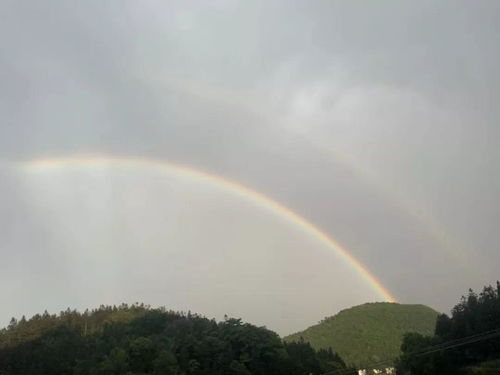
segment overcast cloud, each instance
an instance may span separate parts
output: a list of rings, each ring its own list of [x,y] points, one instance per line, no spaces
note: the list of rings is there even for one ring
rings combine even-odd
[[[351,305],[379,298],[342,259],[287,221],[235,195],[176,176],[157,175],[152,170],[91,168],[34,173],[19,167],[20,161],[91,153],[149,157],[187,165],[228,178],[264,193],[295,211],[344,244],[402,303],[424,303],[444,312],[470,287],[478,289],[499,279],[499,223],[500,95],[500,4],[496,1],[251,1],[82,1],[0,1],[0,283],[0,323],[6,323],[11,315],[136,300],[179,309],[192,309],[220,319],[227,312],[288,334]]]

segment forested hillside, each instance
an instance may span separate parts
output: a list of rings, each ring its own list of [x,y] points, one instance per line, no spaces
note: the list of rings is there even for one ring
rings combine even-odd
[[[44,314],[35,316],[28,320],[23,317],[18,321],[13,319],[8,327],[0,331],[0,374],[14,375],[192,375],[230,374],[235,375],[281,375],[318,374],[335,370],[349,374],[343,361],[330,350],[315,351],[309,344],[303,342],[284,344],[277,334],[262,327],[257,327],[237,319],[227,319],[217,322],[198,315],[155,309],[142,305],[122,305],[118,307],[102,306],[98,309],[81,313],[69,310],[56,315]]]
[[[302,338],[316,349],[332,347],[349,364],[366,367],[382,360],[398,358],[400,352],[400,348],[405,332],[415,332],[427,335],[433,333],[438,313],[429,307],[422,305],[406,305],[394,303],[368,303],[341,311],[337,315],[325,319],[318,324],[298,333],[285,337],[286,342],[298,341]]]

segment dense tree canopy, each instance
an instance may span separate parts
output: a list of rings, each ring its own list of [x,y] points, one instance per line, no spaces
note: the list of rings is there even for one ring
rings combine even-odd
[[[399,373],[417,375],[440,374],[500,374],[500,283],[497,282],[496,288],[491,286],[484,287],[483,291],[478,295],[471,290],[451,311],[451,318],[444,314],[438,316],[434,336],[425,336],[417,334],[406,334],[402,346],[402,355],[399,362]]]
[[[228,319],[218,322],[190,313],[180,313],[152,308],[143,305],[123,306],[118,307],[102,306],[98,309],[82,313],[68,310],[56,316],[45,313],[27,320],[23,317],[18,321],[13,319],[8,327],[0,331],[0,374],[17,375],[122,375],[208,375],[212,374],[223,375],[286,375],[318,374],[339,369],[345,374],[346,364],[330,349],[317,352],[306,342],[284,344],[276,333],[261,327],[257,327],[237,319]]]

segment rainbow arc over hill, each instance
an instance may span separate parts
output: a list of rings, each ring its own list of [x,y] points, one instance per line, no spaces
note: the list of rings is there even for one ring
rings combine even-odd
[[[71,168],[87,168],[109,166],[124,166],[142,168],[153,168],[164,173],[189,177],[200,183],[211,184],[250,201],[278,215],[298,227],[306,233],[312,236],[345,259],[355,272],[359,274],[380,297],[389,302],[396,302],[395,298],[370,271],[345,248],[330,236],[312,223],[292,210],[262,193],[228,179],[197,169],[163,160],[141,157],[122,157],[102,155],[94,155],[90,156],[76,156],[57,158],[44,158],[20,163],[21,169],[31,171],[42,171]]]

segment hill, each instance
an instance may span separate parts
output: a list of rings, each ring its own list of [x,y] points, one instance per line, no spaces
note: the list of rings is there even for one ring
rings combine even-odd
[[[403,335],[407,332],[415,332],[424,335],[433,335],[438,313],[429,307],[422,305],[409,305],[393,303],[368,303],[344,310],[332,317],[326,318],[318,324],[284,338],[286,342],[300,341],[302,338],[316,349],[331,347],[336,352],[349,364],[368,367],[378,361],[397,358],[400,354],[400,347],[403,339]]]
[[[341,358],[330,350],[315,350],[307,343],[284,343],[277,334],[263,327],[258,327],[229,317],[220,323],[195,314],[169,311],[163,308],[154,309],[144,305],[102,306],[98,309],[82,313],[72,310],[63,311],[58,315],[38,314],[29,319],[12,320],[7,328],[0,330],[0,374],[17,375],[181,375],[284,375],[319,374],[339,370],[344,374],[352,375],[356,371],[347,369]]]

